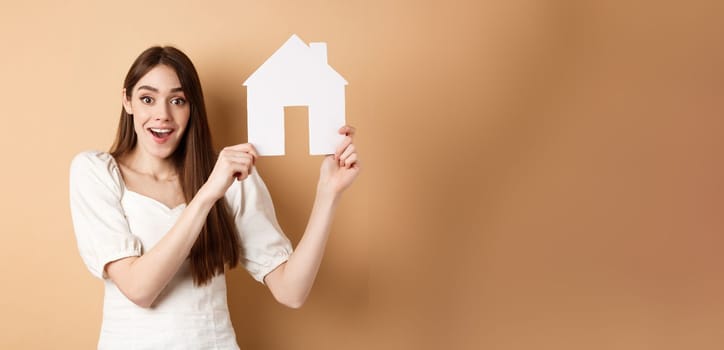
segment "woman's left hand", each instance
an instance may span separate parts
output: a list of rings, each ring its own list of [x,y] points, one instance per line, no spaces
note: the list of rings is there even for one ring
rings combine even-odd
[[[319,182],[318,186],[318,190],[335,195],[341,194],[344,190],[350,186],[359,173],[360,169],[360,164],[355,146],[353,142],[353,137],[356,131],[354,127],[345,124],[338,132],[345,135],[345,137],[340,145],[337,149],[334,155],[330,155],[326,156],[322,163]]]

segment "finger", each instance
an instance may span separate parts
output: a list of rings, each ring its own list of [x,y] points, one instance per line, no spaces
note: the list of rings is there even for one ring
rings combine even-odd
[[[243,144],[239,144],[225,147],[224,150],[243,152],[248,153],[252,155],[255,161],[259,156],[257,151],[253,145],[249,143],[245,143]]]
[[[259,156],[257,151],[253,145],[249,143],[245,144],[248,146],[248,153],[252,155],[253,157],[253,158],[254,163]]]
[[[226,155],[220,158],[220,163],[222,163],[224,168],[226,168],[225,172],[232,172],[240,166],[245,167],[253,167],[253,160],[250,155],[242,156],[236,156]]]
[[[343,134],[347,136],[353,136],[356,132],[356,128],[350,125],[344,125],[337,131],[341,134]]]
[[[239,156],[226,154],[220,158],[220,162],[229,170],[235,170],[239,167],[251,167],[253,163],[252,157],[248,154]]]
[[[344,151],[340,156],[340,158],[344,159],[347,157],[349,157],[349,155],[356,152],[356,146],[353,144],[349,144]]]
[[[340,165],[343,165],[346,158],[347,158],[352,154],[356,152],[354,144],[350,144],[339,157],[340,163]]]
[[[254,159],[252,154],[239,151],[226,151],[222,156],[222,157],[231,159],[236,160],[246,159],[250,160],[253,164]]]
[[[224,147],[224,149],[238,150],[250,152],[251,151],[256,151],[254,147],[251,143],[244,143],[240,144],[237,144]]]
[[[242,172],[237,172],[233,174],[234,178],[238,181],[242,181],[248,177],[248,173]]]
[[[232,150],[228,150],[228,149],[223,151],[220,155],[220,159],[222,158],[237,159],[235,160],[242,159],[249,159],[253,165],[255,162],[255,158],[253,154],[242,151]]]
[[[229,165],[230,169],[236,170],[240,167],[247,168],[251,168],[253,165],[253,161],[250,156],[245,158],[227,158],[227,161]]]
[[[235,163],[232,166],[231,171],[233,175],[237,180],[241,181],[248,177],[251,172],[252,167],[247,164],[243,164]]]
[[[357,153],[352,153],[351,155],[344,160],[344,167],[349,169],[350,168],[357,164]]]
[[[339,160],[341,155],[347,147],[351,144],[352,144],[352,139],[350,136],[346,136],[343,140],[338,148],[337,148],[335,152],[334,159]]]

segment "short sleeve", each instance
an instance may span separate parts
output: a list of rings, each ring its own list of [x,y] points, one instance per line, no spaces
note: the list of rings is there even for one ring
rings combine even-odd
[[[282,231],[277,221],[271,197],[257,169],[254,168],[249,176],[240,182],[235,181],[226,194],[226,199],[232,210],[237,230],[240,236],[243,256],[241,261],[253,278],[264,284],[264,277],[288,259],[292,252],[292,246],[290,241]]]
[[[82,259],[87,267],[93,275],[101,279],[107,278],[104,268],[107,263],[129,256],[140,256],[142,252],[142,245],[140,240],[131,233],[121,203],[123,185],[117,165],[109,153],[96,151],[87,151],[76,155],[71,162],[70,171],[70,209],[78,248]]]

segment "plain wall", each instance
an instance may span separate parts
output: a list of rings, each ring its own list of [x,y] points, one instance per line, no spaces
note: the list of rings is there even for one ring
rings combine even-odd
[[[94,349],[101,322],[103,284],[89,274],[78,255],[68,205],[68,173],[71,157],[85,149],[107,150],[114,138],[120,109],[120,88],[127,69],[140,51],[154,44],[173,44],[185,51],[195,62],[203,85],[216,147],[246,142],[245,89],[241,83],[294,32],[304,40],[327,42],[329,63],[348,80],[346,121],[358,128],[357,142],[364,170],[341,202],[319,275],[307,304],[300,310],[284,309],[241,268],[228,273],[229,302],[239,343],[243,349],[716,349],[724,348],[723,213],[724,55],[722,2],[685,2],[566,0],[456,1],[136,1],[114,2],[70,1],[4,1],[0,7],[0,160],[0,210],[3,227],[0,244],[0,349]],[[296,245],[306,225],[321,158],[306,155],[306,108],[288,108],[287,156],[262,158],[258,166],[271,191],[281,225]]]

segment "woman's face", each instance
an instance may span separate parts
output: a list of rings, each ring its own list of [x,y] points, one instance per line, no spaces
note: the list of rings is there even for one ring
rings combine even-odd
[[[123,104],[127,113],[133,115],[134,127],[140,150],[153,156],[164,159],[170,156],[176,149],[185,131],[190,116],[190,107],[182,89],[177,75],[173,68],[165,65],[157,65],[141,78],[133,88],[130,99],[127,98],[125,88],[123,92]]]

